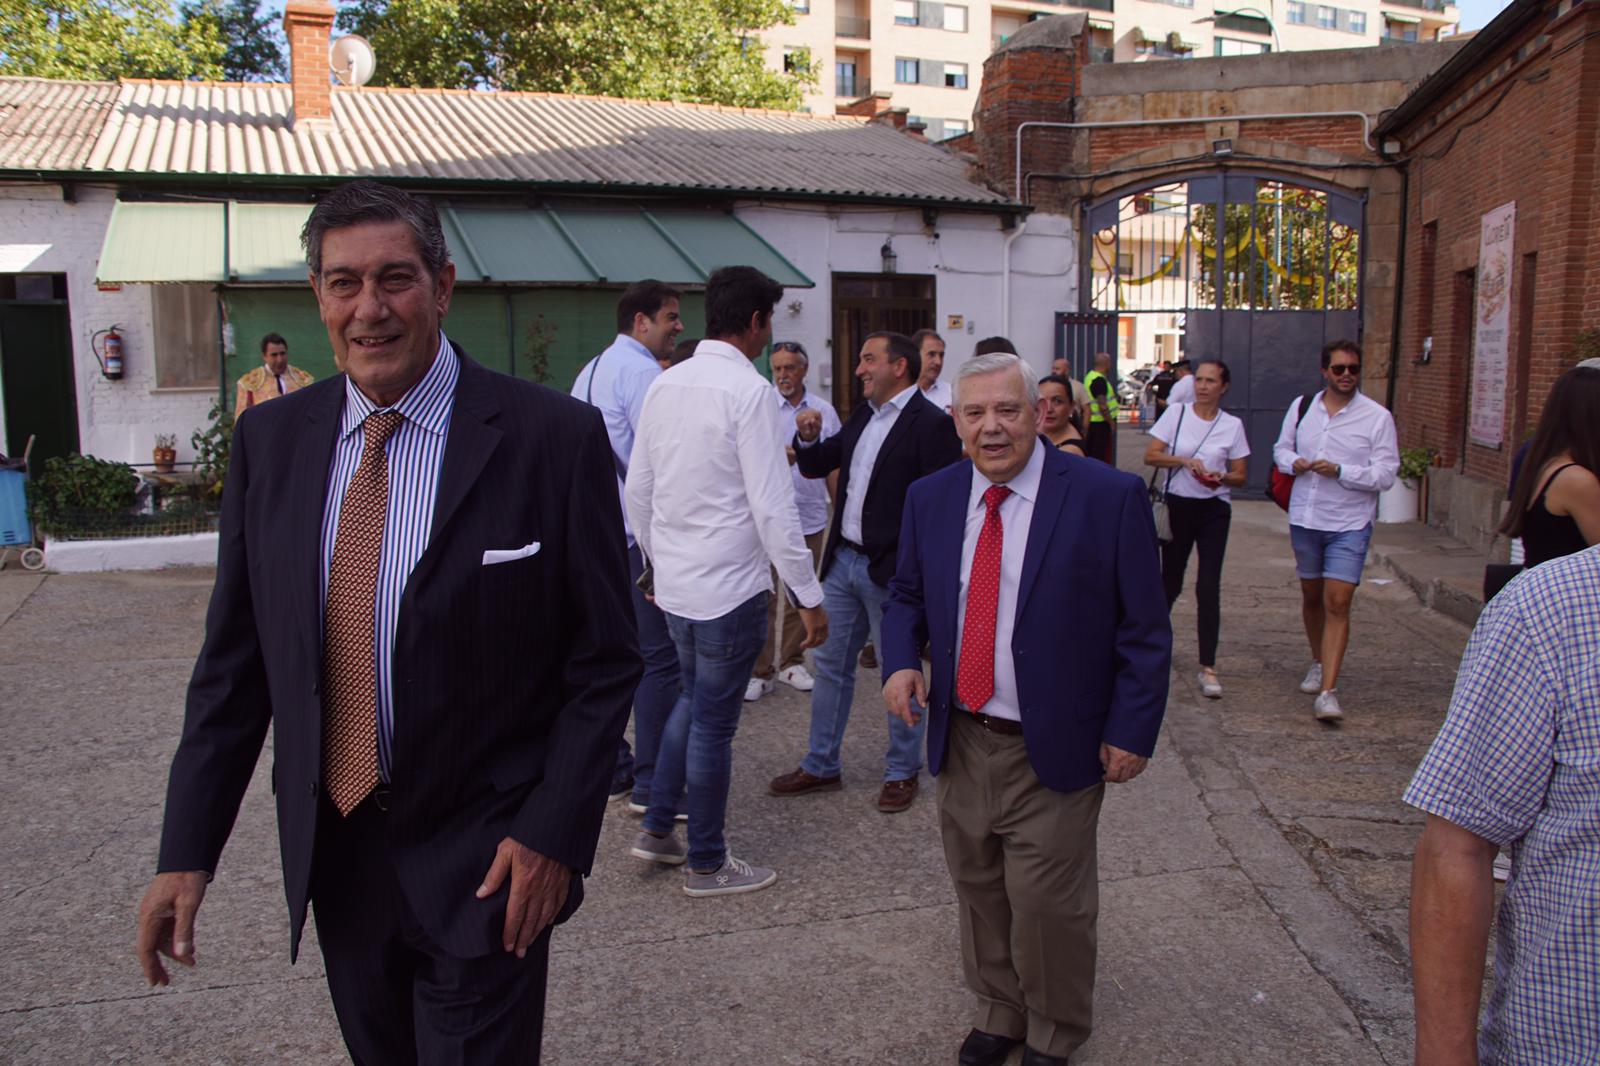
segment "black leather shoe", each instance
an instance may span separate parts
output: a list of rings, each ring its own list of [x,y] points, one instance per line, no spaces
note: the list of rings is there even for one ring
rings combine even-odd
[[[984,1032],[975,1028],[969,1032],[961,1047],[958,1062],[959,1066],[1002,1066],[1010,1053],[1021,1041],[1016,1039]]]
[[[1064,1056],[1051,1056],[1036,1051],[1030,1047],[1026,1047],[1022,1060],[1022,1066],[1068,1066],[1068,1058]]]

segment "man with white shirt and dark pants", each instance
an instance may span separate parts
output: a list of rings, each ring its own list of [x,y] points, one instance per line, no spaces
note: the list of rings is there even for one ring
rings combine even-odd
[[[781,285],[751,267],[718,269],[708,281],[705,302],[707,336],[691,359],[662,373],[646,397],[625,490],[626,509],[640,547],[653,564],[653,593],[677,648],[684,687],[666,725],[643,825],[630,853],[647,861],[689,865],[684,891],[696,897],[764,889],[776,880],[777,872],[733,858],[722,835],[731,774],[731,747],[751,670],[765,638],[767,601],[773,593],[768,559],[798,603],[808,648],[825,640],[828,626],[821,588],[803,537],[779,432],[779,415],[769,384],[752,366],[771,340],[771,311],[782,295]],[[687,785],[688,848],[677,841],[672,827]]]
[[[1302,592],[1302,615],[1313,661],[1300,685],[1302,692],[1316,695],[1313,711],[1317,720],[1335,724],[1344,718],[1336,688],[1349,636],[1351,603],[1362,574],[1379,493],[1393,485],[1399,468],[1396,432],[1390,411],[1360,392],[1361,348],[1353,341],[1339,340],[1325,345],[1320,357],[1326,387],[1305,407],[1298,396],[1286,414],[1273,454],[1277,468],[1295,479],[1289,506],[1290,535]]]
[[[614,456],[620,497],[647,391],[661,371],[659,360],[671,354],[682,327],[679,290],[648,278],[631,285],[620,297],[617,308],[617,336],[611,345],[581,369],[570,394],[601,410]],[[645,672],[635,693],[633,709],[635,750],[630,748],[625,737],[620,741],[610,794],[613,799],[630,794],[630,806],[641,814],[646,807],[662,730],[682,686],[677,655],[661,611],[634,585],[632,589],[633,607]],[[624,513],[631,581],[637,581],[645,563]]]
[[[876,646],[888,581],[894,572],[902,506],[911,482],[958,461],[962,446],[949,416],[929,402],[919,390],[919,350],[909,337],[895,333],[873,333],[864,341],[856,370],[866,400],[852,412],[841,434],[820,440],[820,416],[808,411],[797,416],[796,459],[801,473],[818,478],[839,470],[838,504],[822,567],[825,602],[832,625],[830,639],[813,655],[817,674],[812,699],[809,751],[797,769],[773,779],[768,788],[774,796],[792,796],[842,788],[841,747],[853,700],[856,660],[869,637]],[[877,806],[885,814],[908,808],[917,794],[923,729],[888,715],[889,742]]]
[[[808,353],[798,341],[775,342],[769,362],[780,416],[780,446],[784,449],[793,479],[795,501],[806,543],[815,561],[820,562],[830,515],[829,481],[806,478],[795,464],[791,442],[796,432],[796,417],[804,409],[821,413],[824,437],[839,433],[842,426],[832,405],[806,388],[805,377],[809,367]],[[768,606],[768,634],[744,695],[746,702],[754,702],[773,690],[775,679],[799,691],[810,692],[815,681],[803,663],[802,643],[804,634],[795,605],[785,597],[774,597]]]

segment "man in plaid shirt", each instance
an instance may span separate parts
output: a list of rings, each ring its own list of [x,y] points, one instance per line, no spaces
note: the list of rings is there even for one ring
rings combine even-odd
[[[1600,546],[1543,565],[1519,577],[1487,606],[1469,643],[1445,723],[1405,793],[1405,801],[1429,815],[1414,861],[1410,929],[1415,993],[1417,1066],[1516,1066],[1593,1063],[1600,1054]],[[1512,870],[1498,914],[1494,983],[1479,1035],[1476,1025],[1494,892],[1490,864],[1500,847],[1511,848]]]

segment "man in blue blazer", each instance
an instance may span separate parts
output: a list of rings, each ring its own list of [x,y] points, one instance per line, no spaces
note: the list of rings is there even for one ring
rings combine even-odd
[[[969,459],[913,483],[904,508],[897,567],[882,620],[884,696],[890,712],[911,723],[928,714],[928,763],[936,779],[942,838],[959,902],[964,972],[978,1002],[974,1026],[960,1050],[962,1066],[997,1066],[1025,1039],[1024,1066],[1062,1065],[1091,1032],[1098,900],[1096,830],[1105,782],[1125,782],[1140,774],[1153,751],[1167,700],[1171,640],[1151,512],[1140,479],[1048,447],[1037,435],[1038,387],[1018,356],[996,352],[964,364],[956,384],[954,415]],[[932,682],[925,686],[919,655],[925,641],[931,644]]]
[[[139,910],[138,955],[150,984],[169,982],[161,956],[195,966],[195,921],[269,729],[292,961],[310,902],[334,1007],[356,1064],[538,1063],[551,927],[575,911],[595,852],[616,752],[640,670],[613,456],[600,414],[577,399],[482,368],[442,334],[455,276],[436,211],[428,200],[367,180],[330,192],[311,213],[304,234],[312,287],[342,373],[266,405],[238,423],[224,495],[216,580],[169,783],[157,873]]]

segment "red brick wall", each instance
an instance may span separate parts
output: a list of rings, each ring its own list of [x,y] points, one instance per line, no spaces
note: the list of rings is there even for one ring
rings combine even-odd
[[[1079,66],[1087,64],[1087,39],[1079,36],[1073,49],[1050,47],[1001,49],[985,61],[983,85],[975,115],[975,131],[984,175],[990,183],[1011,194],[1015,180],[1015,129],[1025,121],[1072,122]],[[1024,171],[1064,172],[1072,168],[1072,141],[1067,130],[1032,129],[1024,137]],[[1049,189],[1034,190],[1030,200],[1047,209],[1063,206],[1054,200],[1057,194]]]
[[[1572,362],[1572,340],[1581,329],[1600,325],[1600,80],[1600,38],[1600,7],[1591,1],[1553,23],[1537,18],[1519,35],[1458,80],[1458,88],[1402,134],[1405,155],[1410,158],[1402,325],[1396,412],[1402,446],[1429,446],[1441,451],[1443,464],[1494,483],[1506,480],[1520,425],[1533,428],[1552,383]],[[1509,334],[1506,442],[1499,450],[1466,443],[1470,384],[1471,312],[1464,307],[1466,280],[1477,267],[1481,215],[1509,201],[1516,204]],[[1415,362],[1431,329],[1434,356],[1427,366]],[[1431,252],[1424,227],[1435,229]],[[1542,47],[1535,39],[1543,32],[1550,38]]]
[[[290,0],[285,9],[283,27],[290,46],[293,111],[295,119],[331,118],[331,76],[328,57],[331,32],[335,16],[334,8],[323,0]]]
[[[1352,157],[1377,157],[1365,149],[1360,121],[1354,118],[1305,118],[1237,123],[1236,140],[1271,141],[1321,149]],[[1088,133],[1090,169],[1103,169],[1110,164],[1133,154],[1176,141],[1204,140],[1206,127],[1196,123],[1189,123],[1094,130]],[[1025,170],[1044,170],[1025,158]]]

